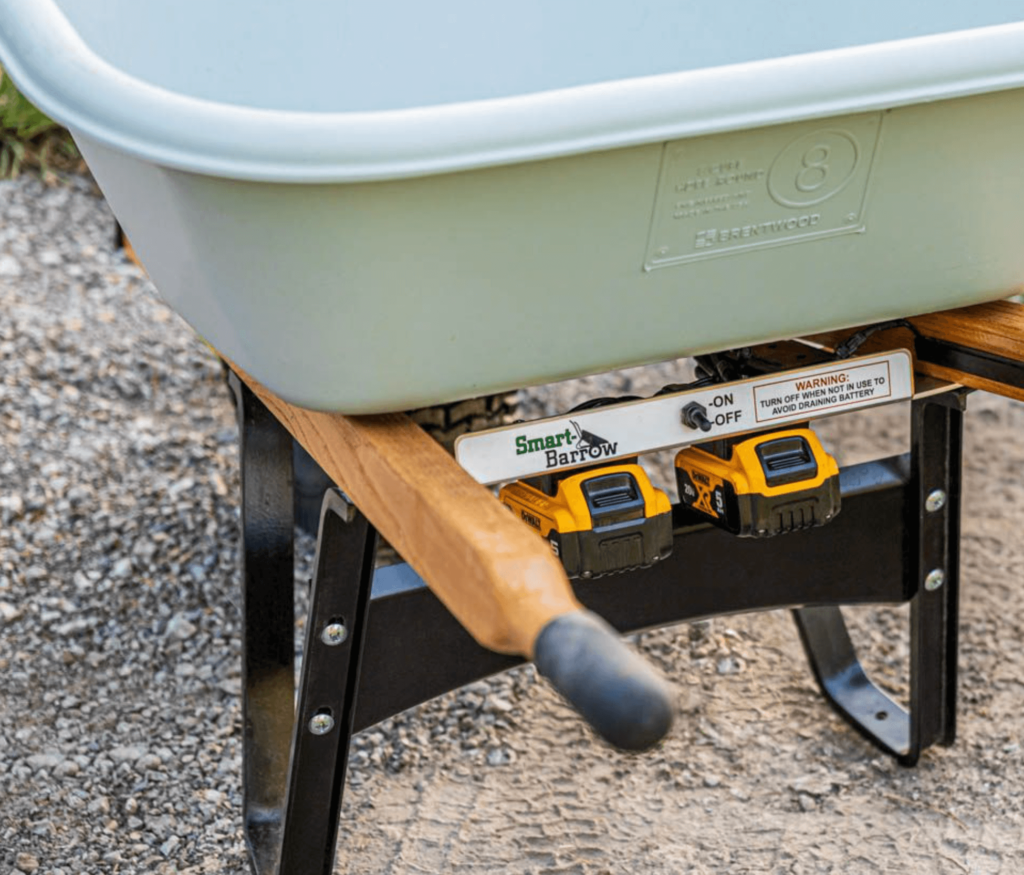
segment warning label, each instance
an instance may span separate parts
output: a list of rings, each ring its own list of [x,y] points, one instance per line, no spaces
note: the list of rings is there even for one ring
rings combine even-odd
[[[802,413],[819,414],[825,411],[887,399],[892,396],[892,385],[889,361],[882,361],[843,367],[806,376],[759,385],[754,388],[755,418],[758,423],[769,422]]]

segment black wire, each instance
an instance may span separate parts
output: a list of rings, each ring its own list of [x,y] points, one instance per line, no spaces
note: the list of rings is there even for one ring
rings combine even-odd
[[[567,413],[574,413],[627,402],[645,400],[665,395],[703,387],[714,384],[719,381],[704,377],[687,383],[679,384],[669,384],[663,387],[652,395],[647,397],[634,395],[612,397],[606,396],[590,399],[570,409]]]
[[[914,334],[915,338],[920,337],[920,333],[912,323],[905,319],[895,319],[875,324],[856,332],[835,348],[834,355],[836,359],[844,359],[853,355],[870,336],[881,331],[899,327],[908,329]]]
[[[709,385],[713,385],[716,381],[706,376],[687,383],[677,384],[668,384],[656,392],[650,397],[658,397],[663,395],[676,393],[704,387]]]
[[[641,396],[629,395],[631,396],[624,396],[612,397],[608,396],[595,398],[585,401],[569,410],[568,413],[573,413],[631,401],[644,400]]]

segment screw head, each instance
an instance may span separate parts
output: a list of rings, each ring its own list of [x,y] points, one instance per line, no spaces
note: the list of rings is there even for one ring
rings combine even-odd
[[[313,716],[310,721],[309,726],[310,732],[316,735],[324,735],[328,733],[333,729],[334,723],[334,718],[329,714],[321,713]]]
[[[926,510],[931,513],[937,512],[945,506],[947,499],[946,493],[940,489],[935,489],[927,496],[925,504]]]
[[[945,581],[945,572],[941,569],[934,569],[928,573],[925,579],[925,588],[929,591],[935,591],[942,587]]]
[[[348,639],[348,631],[345,625],[339,622],[333,622],[325,626],[321,633],[321,638],[322,642],[329,646],[336,646],[341,644]]]

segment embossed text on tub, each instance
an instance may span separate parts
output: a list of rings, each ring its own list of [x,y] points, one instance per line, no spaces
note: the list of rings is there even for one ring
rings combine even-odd
[[[878,112],[670,142],[665,145],[644,267],[648,270],[696,260],[867,230],[865,212],[871,169],[880,138],[883,114]]]

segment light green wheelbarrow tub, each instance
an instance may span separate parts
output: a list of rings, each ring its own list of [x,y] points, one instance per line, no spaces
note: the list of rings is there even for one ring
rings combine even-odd
[[[285,399],[301,405],[356,414],[410,408],[572,376],[1005,297],[1024,284],[1024,22],[1020,2],[953,4],[868,0],[858,4],[562,0],[345,3],[338,0],[5,0],[0,6],[0,62],[33,101],[69,128],[163,297],[215,346]]]

